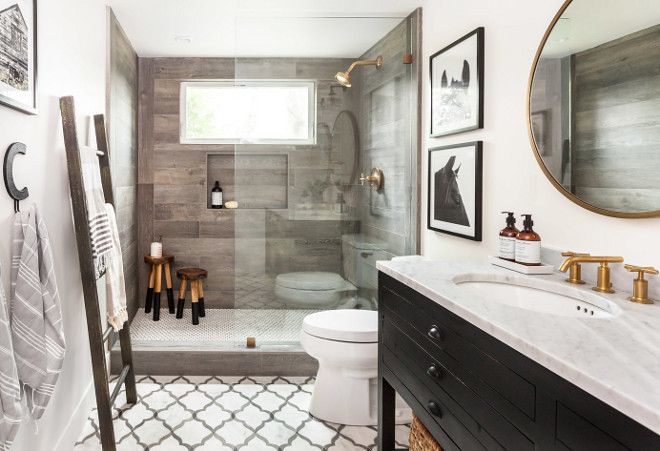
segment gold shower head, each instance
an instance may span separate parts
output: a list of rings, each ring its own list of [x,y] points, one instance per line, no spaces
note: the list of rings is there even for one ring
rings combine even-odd
[[[350,73],[356,66],[367,65],[376,65],[379,70],[382,65],[382,56],[378,56],[377,60],[371,61],[357,61],[351,64],[350,68],[345,72],[338,72],[335,76],[336,81],[341,85],[348,88],[352,87],[352,81],[350,77]]]

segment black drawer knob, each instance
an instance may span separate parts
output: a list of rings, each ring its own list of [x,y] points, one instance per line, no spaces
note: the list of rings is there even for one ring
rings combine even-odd
[[[434,339],[438,340],[442,339],[442,334],[438,328],[438,327],[434,325],[431,328],[428,332],[428,336]]]
[[[434,415],[440,417],[442,417],[442,412],[439,406],[436,402],[432,400],[428,402],[428,410]]]
[[[435,364],[431,364],[427,371],[427,374],[432,377],[436,379],[441,379],[443,375],[441,371],[439,370]]]

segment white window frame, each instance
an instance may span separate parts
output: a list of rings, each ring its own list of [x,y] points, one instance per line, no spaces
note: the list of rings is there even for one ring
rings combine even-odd
[[[265,80],[237,80],[182,81],[180,85],[180,143],[185,144],[251,144],[316,145],[317,101],[317,80],[302,80],[294,79],[277,80],[273,79]],[[187,126],[186,120],[187,90],[189,86],[199,87],[204,86],[236,86],[259,87],[308,87],[308,139],[278,139],[268,138],[260,139],[238,138],[203,138],[186,136]]]

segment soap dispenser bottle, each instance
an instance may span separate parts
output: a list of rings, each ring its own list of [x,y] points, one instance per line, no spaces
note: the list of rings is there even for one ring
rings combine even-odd
[[[518,263],[529,266],[533,266],[540,265],[541,243],[541,237],[532,229],[533,223],[531,214],[523,214],[524,219],[523,224],[523,230],[517,234],[515,245],[515,261]]]
[[[514,226],[516,221],[513,212],[508,212],[504,211],[503,214],[508,214],[506,221],[506,227],[499,232],[499,258],[510,261],[515,261],[515,252],[516,238],[519,232],[519,230]]]
[[[219,185],[219,181],[215,181],[215,185],[211,192],[212,197],[211,200],[211,205],[213,209],[219,209],[223,208],[223,193],[221,188]]]

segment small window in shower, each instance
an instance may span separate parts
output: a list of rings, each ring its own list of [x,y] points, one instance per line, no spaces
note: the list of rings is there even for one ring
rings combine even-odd
[[[226,80],[222,81],[181,82],[181,110],[180,139],[181,143],[214,143],[305,144],[316,144],[316,82],[307,80]]]

